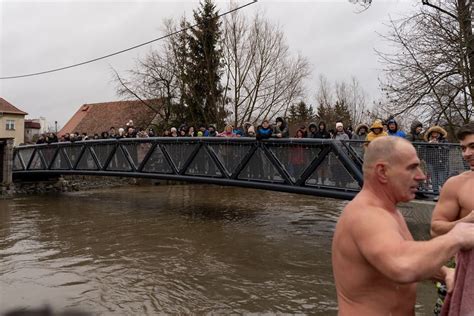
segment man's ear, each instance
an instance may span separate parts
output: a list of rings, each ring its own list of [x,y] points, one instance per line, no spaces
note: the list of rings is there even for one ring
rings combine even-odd
[[[388,169],[388,165],[384,163],[380,162],[379,162],[375,164],[374,168],[375,174],[379,182],[380,181],[382,183],[387,183],[388,181],[388,177],[387,173]]]

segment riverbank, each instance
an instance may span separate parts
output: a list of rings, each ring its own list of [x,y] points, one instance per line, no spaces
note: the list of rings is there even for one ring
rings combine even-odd
[[[18,195],[27,195],[53,193],[85,191],[103,188],[111,188],[132,185],[154,185],[161,184],[161,182],[156,180],[129,178],[110,177],[96,176],[63,176],[54,179],[41,181],[23,181],[15,182],[8,186],[2,186],[0,196],[2,198],[11,198]]]

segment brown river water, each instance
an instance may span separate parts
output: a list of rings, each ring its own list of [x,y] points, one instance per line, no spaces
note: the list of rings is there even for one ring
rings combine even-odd
[[[338,217],[346,201],[267,191],[205,185],[175,185],[171,186],[136,186],[49,195],[24,196],[0,201],[0,314],[19,308],[31,310],[48,306],[55,312],[77,310],[95,315],[217,314],[286,314],[337,315],[337,304],[331,266],[331,240]],[[431,315],[436,293],[433,285],[428,281],[418,286],[417,315]],[[428,235],[428,223],[408,222],[416,239],[425,239]],[[416,205],[407,211],[416,212]]]

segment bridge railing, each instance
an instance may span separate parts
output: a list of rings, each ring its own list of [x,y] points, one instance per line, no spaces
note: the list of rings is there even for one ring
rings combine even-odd
[[[414,142],[413,144],[421,161],[421,166],[427,177],[426,181],[420,185],[419,192],[429,194],[438,194],[441,186],[450,177],[461,173],[469,169],[467,162],[462,157],[462,153],[459,144],[447,143],[436,143]],[[348,153],[361,165],[363,161],[364,145],[365,141],[343,141],[344,145],[347,149]]]
[[[363,181],[362,168],[364,148],[364,142],[311,139],[273,139],[260,141],[250,138],[159,138],[110,139],[69,142],[15,147],[13,162],[13,172],[16,177],[34,174],[81,174],[141,177],[182,180],[251,187],[345,198],[352,198],[360,189]],[[421,192],[436,193],[434,186],[443,181],[446,177],[467,169],[462,162],[459,146],[454,144],[446,144],[436,147],[429,144],[421,143],[415,144],[428,175],[428,181],[420,187]]]

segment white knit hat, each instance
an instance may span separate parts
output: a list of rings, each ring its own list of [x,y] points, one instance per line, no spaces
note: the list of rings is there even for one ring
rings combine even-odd
[[[336,128],[341,127],[343,127],[343,123],[341,122],[337,122],[336,124]]]

